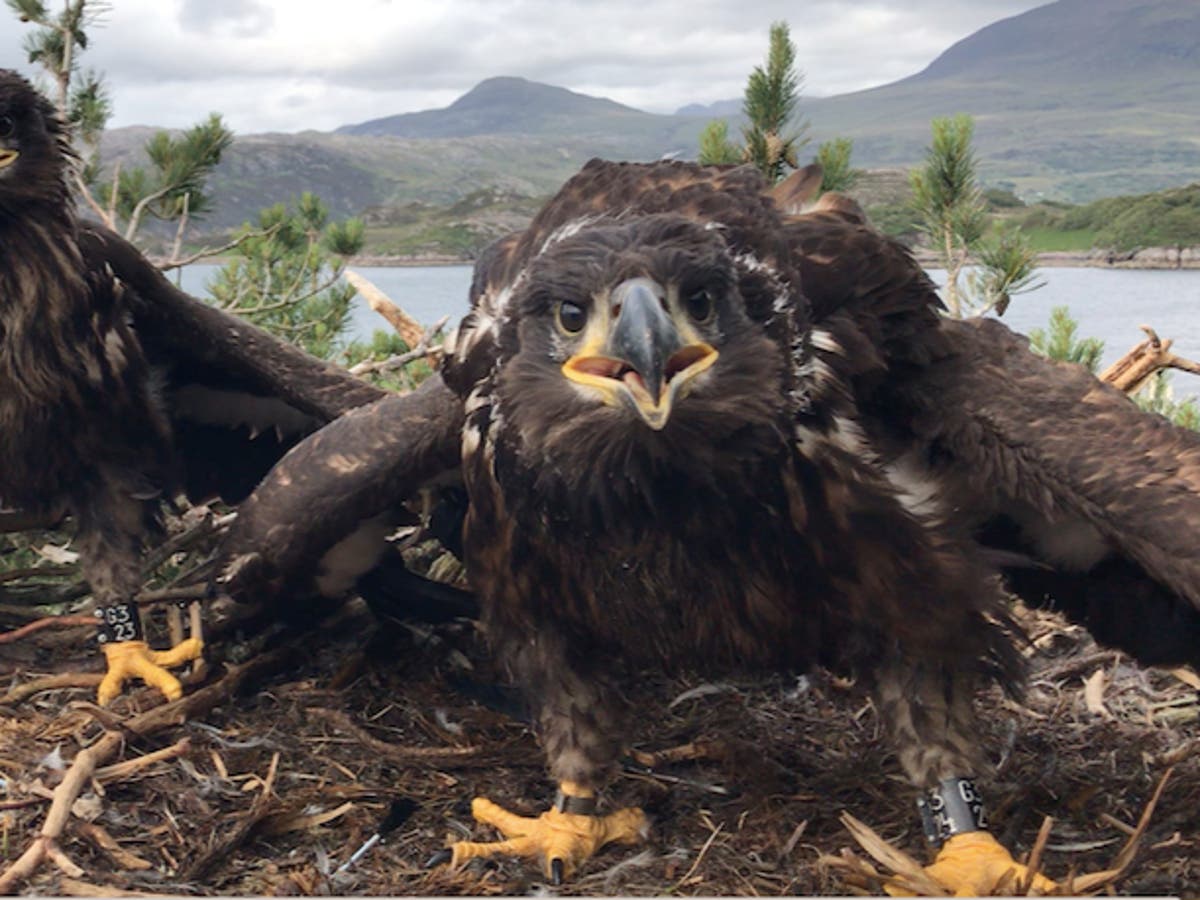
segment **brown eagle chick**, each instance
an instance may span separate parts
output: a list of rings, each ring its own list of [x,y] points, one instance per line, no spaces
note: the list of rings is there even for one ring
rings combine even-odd
[[[143,643],[133,598],[141,586],[140,555],[143,536],[156,519],[156,499],[169,474],[171,425],[152,383],[150,368],[130,324],[118,286],[107,271],[84,263],[72,199],[67,188],[68,167],[74,162],[63,127],[49,103],[16,73],[0,70],[0,504],[51,518],[67,512],[76,520],[82,568],[108,626],[102,630],[110,660],[121,659],[100,689],[102,703],[117,695],[126,672],[148,678],[178,697],[179,683],[156,663],[177,663],[200,653],[197,639],[158,661]]]
[[[983,682],[1017,683],[1019,668],[997,578],[968,543],[907,509],[865,440],[850,386],[821,356],[839,352],[832,335],[815,326],[779,215],[752,169],[705,169],[680,163],[612,164],[594,161],[564,187],[522,235],[499,244],[477,266],[472,309],[449,348],[444,377],[466,402],[462,466],[471,504],[465,526],[465,561],[493,647],[535,705],[551,774],[560,783],[556,806],[539,820],[520,819],[480,799],[475,813],[510,836],[500,845],[461,843],[452,848],[454,862],[495,851],[541,854],[552,876],[564,876],[606,840],[634,841],[643,822],[636,811],[594,816],[595,798],[629,737],[619,684],[646,666],[701,672],[801,669],[816,664],[857,672],[871,687],[908,779],[921,791],[958,790],[980,766],[971,696]],[[993,841],[987,850],[1011,868],[1011,857]]]

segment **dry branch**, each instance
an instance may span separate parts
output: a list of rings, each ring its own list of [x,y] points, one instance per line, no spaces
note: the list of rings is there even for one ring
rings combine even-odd
[[[1099,375],[1101,380],[1128,394],[1136,393],[1155,373],[1165,368],[1174,368],[1200,375],[1200,363],[1179,356],[1169,351],[1174,341],[1162,341],[1152,327],[1143,324],[1140,328],[1147,334],[1147,339],[1137,344]]]
[[[386,319],[410,347],[416,347],[421,342],[424,332],[422,326],[369,280],[357,272],[347,269],[343,274],[346,279],[365,299],[371,309]]]
[[[258,825],[266,819],[270,811],[280,755],[277,751],[272,757],[266,777],[262,779],[260,792],[249,811],[223,839],[193,861],[179,874],[183,881],[197,881],[202,879],[214,866],[241,846]]]
[[[30,878],[47,858],[54,859],[63,868],[66,861],[57,843],[68,822],[72,805],[100,766],[109,762],[124,745],[127,733],[145,737],[204,713],[233,696],[248,679],[261,676],[285,664],[302,646],[309,636],[303,634],[287,644],[253,659],[242,665],[230,667],[220,680],[178,700],[152,709],[123,723],[123,731],[109,731],[96,743],[78,753],[58,787],[40,833],[22,855],[0,875],[0,894],[14,893],[22,883]]]

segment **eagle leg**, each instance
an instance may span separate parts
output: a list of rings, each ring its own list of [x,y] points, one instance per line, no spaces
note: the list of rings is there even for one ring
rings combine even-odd
[[[1015,861],[1009,852],[986,829],[953,835],[945,841],[933,863],[925,867],[925,872],[957,896],[987,896],[1020,894],[1028,894],[1031,889],[1041,896],[1053,892],[1058,886],[1055,882],[1039,873],[1031,873],[1027,867]],[[891,896],[907,896],[900,890],[888,885],[887,890]]]
[[[641,808],[625,808],[604,816],[594,814],[595,794],[569,782],[561,782],[559,790],[559,800],[554,807],[536,817],[519,816],[482,797],[473,799],[472,812],[478,822],[496,827],[507,839],[496,843],[462,841],[451,845],[451,865],[458,866],[473,858],[507,855],[541,858],[546,876],[557,884],[570,877],[580,865],[609,843],[635,844],[644,839],[648,828],[646,817]],[[587,810],[576,813],[572,809]]]
[[[163,651],[152,650],[145,641],[131,640],[103,644],[103,650],[108,663],[108,670],[98,689],[98,702],[105,706],[119,695],[125,682],[132,678],[139,678],[148,685],[157,689],[170,701],[178,700],[183,694],[182,684],[166,669],[200,658],[203,650],[203,641],[193,637],[184,640],[169,650]]]
[[[97,475],[100,487],[77,511],[79,525],[77,538],[84,576],[91,588],[95,599],[99,641],[107,661],[108,670],[98,689],[98,703],[106,705],[118,696],[128,679],[138,678],[163,693],[169,701],[182,697],[182,684],[166,669],[200,657],[204,645],[196,634],[167,651],[155,651],[145,642],[135,597],[141,586],[141,559],[142,539],[154,517],[154,508],[149,501],[137,498],[139,479],[134,474],[103,468]]]
[[[917,804],[928,840],[941,845],[934,861],[924,871],[955,896],[984,896],[1013,893],[1016,886],[1027,885],[1042,895],[1055,890],[1059,885],[1021,864],[989,833],[982,800],[969,774],[979,766],[974,736],[978,731],[972,698],[975,679],[965,674],[922,664],[905,655],[882,664],[875,689],[882,718],[896,746],[899,760],[908,778],[924,792]],[[889,885],[886,890],[893,896],[906,896],[906,891]]]

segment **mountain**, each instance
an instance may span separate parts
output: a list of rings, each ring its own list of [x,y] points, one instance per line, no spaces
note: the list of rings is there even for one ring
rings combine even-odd
[[[966,111],[976,117],[976,149],[984,181],[1022,194],[1077,202],[1124,193],[1144,192],[1200,180],[1200,3],[1195,0],[1060,0],[987,26],[947,49],[921,72],[888,85],[836,97],[800,99],[814,144],[838,136],[854,138],[854,165],[866,168],[905,168],[919,162],[930,140],[930,119]],[[550,193],[591,156],[643,160],[667,156],[693,157],[701,129],[714,116],[728,117],[735,135],[740,127],[740,99],[684,107],[674,115],[655,115],[607,100],[519,78],[502,77],[485,80],[447,107],[348,125],[336,132],[239,136],[212,179],[218,207],[206,223],[210,228],[236,225],[266,205],[312,189],[339,215],[357,214],[366,208],[421,203],[449,205],[482,187],[531,197]],[[105,136],[104,162],[137,163],[144,132],[122,129]]]
[[[909,165],[918,159],[929,140],[930,118],[968,112],[976,119],[976,148],[984,178],[1007,183],[1025,195],[1038,194],[1077,201],[1115,194],[1155,190],[1200,178],[1200,4],[1193,0],[1060,0],[992,24],[950,47],[919,74],[875,89],[803,102],[816,141],[839,135],[854,137],[858,165]]]
[[[495,77],[483,81],[446,108],[391,116],[339,128],[336,133],[423,139],[456,138],[503,134],[537,135],[570,133],[577,130],[594,132],[600,129],[635,129],[669,126],[669,122],[658,122],[670,117],[655,116],[609,100],[580,94],[562,88],[513,77]]]

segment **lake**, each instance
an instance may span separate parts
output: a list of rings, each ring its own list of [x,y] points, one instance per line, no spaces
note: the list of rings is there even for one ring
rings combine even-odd
[[[1200,361],[1200,270],[1160,270],[1057,267],[1038,270],[1047,285],[1036,291],[1015,297],[1003,321],[1022,334],[1047,325],[1052,307],[1066,305],[1080,325],[1079,336],[1100,338],[1104,343],[1103,365],[1108,365],[1144,337],[1138,325],[1151,325],[1163,339],[1174,339],[1173,349],[1181,356]],[[452,324],[465,312],[472,268],[467,266],[369,267],[358,270],[418,321],[429,325],[450,314]],[[374,330],[389,326],[363,303],[355,307],[351,325],[354,337],[369,337]],[[206,295],[205,284],[217,267],[199,264],[187,267],[182,278],[184,289],[200,296]],[[1171,377],[1176,396],[1200,396],[1200,377],[1177,371]],[[944,271],[930,270],[936,283],[944,282]]]

